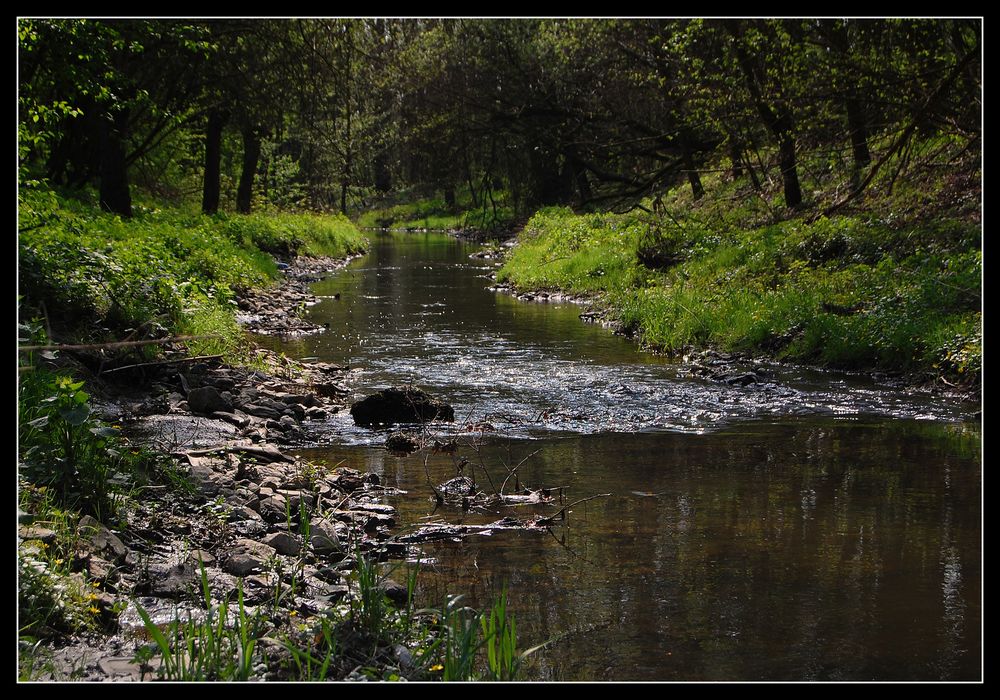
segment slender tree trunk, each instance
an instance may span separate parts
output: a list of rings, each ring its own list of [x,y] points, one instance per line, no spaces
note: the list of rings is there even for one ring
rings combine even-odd
[[[864,112],[856,96],[852,95],[846,99],[846,109],[853,155],[852,185],[855,189],[860,182],[861,174],[871,163],[871,156],[867,141],[868,136]]]
[[[734,46],[740,68],[755,107],[765,125],[778,141],[779,149],[779,161],[783,182],[786,207],[797,208],[802,202],[801,189],[797,175],[796,148],[791,115],[786,106],[779,104],[776,110],[764,98],[760,77],[752,59],[742,42],[742,27],[737,20],[724,20],[725,26],[734,39]],[[782,92],[779,85],[778,94]]]
[[[444,197],[445,203],[449,211],[454,211],[456,204],[456,200],[455,191],[453,186],[449,186],[444,189]]]
[[[705,191],[695,164],[691,148],[686,137],[682,142],[682,153],[683,163],[692,192],[693,199],[697,201],[704,195]]]
[[[132,216],[131,199],[127,175],[125,142],[128,117],[128,110],[118,109],[111,120],[101,120],[101,148],[99,201],[101,208],[127,218]]]
[[[790,208],[795,208],[802,204],[801,189],[797,174],[796,148],[794,138],[789,131],[781,131],[779,138],[779,162],[782,174],[785,200],[785,204]]]
[[[223,129],[226,119],[226,114],[219,110],[212,110],[208,118],[205,137],[205,161],[203,191],[202,208],[203,213],[211,215],[218,211],[220,201],[221,149]]]
[[[239,213],[247,214],[251,212],[253,185],[261,150],[261,141],[256,129],[252,127],[243,127],[242,132],[244,149],[242,169],[237,192],[236,208]]]
[[[386,150],[381,150],[375,155],[373,164],[374,170],[374,186],[377,192],[381,193],[385,193],[390,191],[392,187],[392,176],[389,167],[389,158]]]
[[[731,175],[734,180],[741,178],[743,175],[743,161],[742,150],[739,143],[735,137],[730,136],[728,145],[729,147],[729,155],[731,163]]]
[[[584,204],[591,199],[593,194],[586,170],[575,145],[571,144],[565,148],[565,153],[571,176],[579,197],[580,204]]]

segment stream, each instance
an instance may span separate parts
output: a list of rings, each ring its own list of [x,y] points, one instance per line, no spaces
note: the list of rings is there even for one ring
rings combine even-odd
[[[495,262],[469,257],[480,247],[440,233],[372,233],[372,252],[313,288],[321,299],[308,316],[331,330],[290,341],[260,340],[287,355],[349,365],[355,399],[393,385],[412,383],[455,407],[456,425],[434,428],[436,438],[457,440],[480,486],[507,475],[504,465],[517,465],[521,485],[565,488],[566,502],[609,493],[574,506],[566,519],[548,530],[514,531],[421,545],[418,583],[422,605],[439,607],[446,593],[462,593],[468,605],[482,606],[506,586],[521,648],[549,642],[528,658],[527,678],[550,680],[977,680],[981,678],[982,434],[977,406],[875,383],[865,376],[772,365],[754,366],[762,381],[743,388],[693,376],[684,363],[639,351],[634,343],[579,319],[579,304],[525,302],[487,289]],[[317,462],[372,471],[407,494],[386,500],[398,510],[401,532],[429,522],[490,523],[505,515],[530,516],[527,505],[485,512],[436,507],[426,474],[438,484],[456,475],[457,454],[429,454],[395,457],[382,447],[387,433],[356,427],[346,411],[329,419],[329,442],[297,452]]]

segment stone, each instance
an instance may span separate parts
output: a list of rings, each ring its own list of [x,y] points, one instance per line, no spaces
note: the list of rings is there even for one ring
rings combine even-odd
[[[314,384],[314,388],[319,395],[328,398],[340,398],[346,396],[350,393],[348,389],[340,385],[329,383]]]
[[[392,433],[386,440],[385,445],[386,449],[394,453],[405,454],[409,454],[419,449],[419,441],[410,435],[402,432]]]
[[[162,597],[177,598],[184,597],[187,593],[198,591],[201,585],[200,574],[200,567],[182,563],[162,571],[159,576],[155,577],[150,586],[150,593],[155,596]]]
[[[347,535],[347,529],[343,524],[320,518],[314,518],[310,523],[310,543],[314,552],[318,555],[328,554],[341,551],[341,535]]]
[[[216,557],[206,550],[197,549],[189,552],[187,559],[188,563],[196,567],[202,564],[207,567],[212,566],[216,563]]]
[[[262,542],[245,538],[237,540],[233,546],[231,554],[222,562],[223,570],[236,576],[244,576],[262,567],[265,561],[273,555],[274,550]]]
[[[351,405],[350,412],[356,424],[362,426],[392,425],[398,423],[408,423],[427,422],[435,420],[454,421],[454,412],[451,406],[433,401],[425,392],[412,386],[387,388]]]
[[[24,540],[37,540],[47,544],[55,542],[57,536],[55,531],[38,525],[18,528],[18,537]]]
[[[726,375],[721,379],[726,383],[732,385],[747,386],[759,383],[759,377],[755,374],[751,372],[738,374]]]
[[[290,556],[297,556],[301,548],[300,541],[288,533],[284,532],[277,532],[263,539],[263,543],[273,548],[280,554]]]
[[[392,603],[398,606],[404,606],[408,598],[408,592],[407,587],[391,579],[385,579],[379,584],[379,588]]]
[[[100,581],[107,581],[116,570],[114,565],[101,557],[91,556],[87,564],[88,573],[92,579]]]
[[[92,551],[99,554],[107,560],[118,563],[124,560],[129,551],[122,541],[106,527],[91,516],[86,515],[79,522],[79,532]]]
[[[266,498],[262,498],[257,509],[260,515],[266,522],[275,523],[284,521],[288,513],[288,505],[284,497],[280,494],[276,494]]]
[[[216,411],[210,414],[210,417],[214,419],[222,420],[238,428],[245,428],[250,422],[250,418],[245,413]]]
[[[224,571],[233,575],[243,577],[259,569],[263,561],[249,554],[243,553],[238,553],[230,556],[223,563],[222,567]]]
[[[280,400],[287,404],[300,404],[305,408],[319,406],[320,403],[313,394],[287,394],[279,397]]]
[[[282,413],[272,408],[252,403],[247,403],[242,408],[243,411],[248,414],[263,418],[268,418],[276,420],[281,417]]]
[[[190,390],[187,397],[188,406],[193,413],[208,415],[217,412],[231,413],[233,409],[232,403],[222,396],[217,388],[210,386],[206,386]]]

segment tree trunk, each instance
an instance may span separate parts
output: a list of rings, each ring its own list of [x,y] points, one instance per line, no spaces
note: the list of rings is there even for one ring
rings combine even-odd
[[[392,187],[392,175],[389,166],[389,157],[387,151],[382,150],[375,155],[373,164],[374,170],[374,186],[377,192],[385,194],[390,191]]]
[[[846,109],[853,155],[852,186],[856,189],[860,182],[861,174],[871,163],[871,157],[867,142],[868,135],[864,112],[856,96],[852,95],[846,99]]]
[[[730,137],[729,142],[729,155],[731,163],[731,175],[735,181],[743,176],[743,161],[742,150],[736,138]]]
[[[449,211],[454,211],[456,204],[456,198],[455,194],[454,187],[449,186],[444,189],[444,198],[446,206]]]
[[[742,27],[737,20],[724,20],[727,31],[733,36],[737,60],[756,110],[767,128],[777,140],[779,145],[779,160],[783,182],[786,206],[793,208],[798,207],[803,200],[797,174],[796,151],[792,116],[787,107],[779,103],[776,109],[767,102],[764,97],[760,78],[750,55],[742,43]],[[779,86],[777,91],[779,95],[783,93]]]
[[[693,199],[697,201],[704,195],[705,191],[698,172],[695,165],[692,152],[686,139],[682,144],[682,152],[683,164],[692,192]]]
[[[205,160],[202,207],[203,213],[210,215],[218,212],[220,197],[221,155],[222,134],[227,115],[219,110],[212,110],[209,116],[206,128],[205,141]]]
[[[790,208],[797,208],[802,202],[802,195],[797,173],[796,153],[795,140],[789,131],[780,131],[779,160],[783,182],[785,201],[786,206]]]
[[[101,208],[126,218],[131,218],[132,213],[131,199],[127,175],[125,138],[127,129],[128,111],[123,108],[115,112],[112,119],[103,119],[101,125],[101,147],[99,203]]]
[[[577,148],[571,144],[565,148],[565,153],[572,178],[579,196],[579,201],[581,205],[586,203],[592,198],[593,192],[587,174],[585,165],[579,156]]]
[[[253,185],[261,150],[261,141],[256,129],[252,127],[243,127],[242,132],[244,149],[242,169],[237,192],[236,208],[239,213],[247,214],[251,212]]]

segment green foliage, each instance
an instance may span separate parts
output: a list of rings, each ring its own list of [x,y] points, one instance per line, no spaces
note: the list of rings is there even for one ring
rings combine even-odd
[[[67,560],[47,556],[39,544],[29,544],[19,546],[17,568],[19,633],[22,639],[35,640],[64,633],[77,633],[96,628],[95,617],[98,611],[89,598],[94,594],[78,577],[71,576]]]
[[[356,217],[357,225],[363,228],[423,229],[452,231],[489,232],[509,229],[516,215],[509,203],[509,196],[502,192],[494,193],[495,208],[487,201],[475,206],[468,188],[457,192],[455,207],[449,207],[442,198],[419,198],[415,200],[363,211]]]
[[[103,425],[92,417],[89,396],[83,389],[83,381],[74,381],[69,377],[37,369],[21,373],[19,391],[19,454],[22,475],[32,484],[49,487],[63,507],[78,509],[101,520],[114,517],[127,497],[138,474],[149,471],[151,456],[142,450],[136,450],[120,435],[117,427]]]
[[[32,517],[32,525],[50,531],[54,536],[43,541],[29,538],[18,542],[18,606],[19,634],[29,666],[37,655],[38,642],[54,636],[97,630],[101,610],[95,605],[100,581],[88,582],[84,574],[72,571],[79,544],[79,513],[62,507],[63,499],[56,489],[31,483],[21,475],[18,482],[18,507]],[[24,670],[26,680],[32,679],[31,668]]]
[[[566,209],[543,209],[529,221],[497,279],[525,288],[559,288],[574,292],[600,295],[625,329],[636,332],[648,347],[676,353],[691,345],[709,345],[844,368],[896,370],[941,375],[953,381],[977,382],[981,366],[981,252],[978,248],[978,225],[955,219],[901,224],[871,217],[843,216],[807,222],[799,218],[756,228],[740,228],[739,217],[754,218],[752,212],[734,207],[721,197],[681,217],[647,218],[631,215],[576,215]],[[671,265],[643,265],[652,248],[671,257]]]

